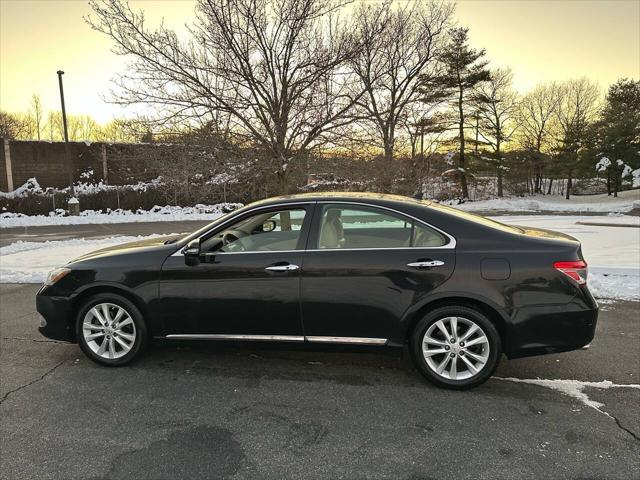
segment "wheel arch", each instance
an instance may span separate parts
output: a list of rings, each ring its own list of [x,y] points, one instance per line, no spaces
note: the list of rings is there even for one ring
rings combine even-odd
[[[75,325],[76,317],[80,308],[88,298],[94,295],[104,293],[112,293],[123,297],[132,302],[142,314],[149,337],[152,338],[151,325],[147,318],[148,310],[142,299],[130,290],[121,286],[110,284],[94,284],[80,291],[77,295],[73,297],[72,302],[71,314],[68,321],[73,342],[77,342]]]
[[[461,306],[471,308],[478,311],[486,316],[494,325],[499,333],[503,350],[505,350],[509,324],[509,317],[491,302],[485,299],[455,294],[457,295],[444,296],[431,299],[422,304],[407,314],[405,321],[406,328],[404,334],[404,342],[408,341],[416,325],[423,316],[429,312],[437,308],[449,306]]]

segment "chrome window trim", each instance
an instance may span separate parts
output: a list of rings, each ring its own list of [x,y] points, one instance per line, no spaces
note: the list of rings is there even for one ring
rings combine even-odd
[[[310,252],[362,251],[389,250],[438,250],[443,249],[448,250],[456,248],[457,242],[455,238],[447,232],[424,221],[414,216],[389,207],[373,204],[360,202],[344,201],[318,200],[320,201],[307,201],[257,207],[244,213],[252,213],[256,211],[279,207],[302,206],[313,204],[323,204],[354,205],[381,209],[389,211],[401,216],[409,218],[417,222],[442,234],[449,239],[449,243],[442,246],[434,247],[378,247],[348,248],[344,249],[338,248],[314,248],[295,250],[282,250],[262,251],[240,252],[221,252],[218,254],[244,254],[267,253],[287,253]],[[235,216],[223,223],[201,234],[199,238],[208,234],[213,230],[223,227],[234,220]],[[183,256],[182,251],[183,245],[170,256]]]
[[[382,346],[387,345],[389,339],[383,338],[349,337],[335,336],[307,336],[285,335],[261,335],[239,334],[170,334],[165,336],[165,339],[172,340],[226,340],[249,341],[270,341],[293,342],[327,343],[361,345],[377,345]]]

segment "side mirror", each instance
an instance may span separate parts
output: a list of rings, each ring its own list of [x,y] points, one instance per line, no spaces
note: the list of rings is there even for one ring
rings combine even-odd
[[[194,239],[187,244],[182,250],[183,256],[184,254],[185,264],[189,266],[194,266],[200,264],[200,239]]]
[[[276,221],[274,220],[266,220],[262,225],[262,232],[270,232],[275,230],[277,226]]]

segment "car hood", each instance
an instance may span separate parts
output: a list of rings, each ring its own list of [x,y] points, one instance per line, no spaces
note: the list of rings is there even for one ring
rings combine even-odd
[[[165,249],[169,248],[171,244],[175,245],[176,241],[185,236],[183,235],[168,235],[144,239],[120,244],[90,252],[74,259],[70,263],[75,263],[81,261],[103,257],[140,252],[159,249]]]

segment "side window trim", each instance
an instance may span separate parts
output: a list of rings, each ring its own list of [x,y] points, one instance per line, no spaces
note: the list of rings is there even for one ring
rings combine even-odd
[[[457,243],[455,237],[445,231],[409,214],[385,206],[360,202],[321,200],[315,203],[313,219],[309,231],[306,251],[313,252],[360,251],[385,250],[422,250],[455,249]],[[324,205],[337,205],[366,207],[374,209],[386,210],[409,220],[412,226],[411,231],[411,243],[413,243],[413,233],[416,222],[436,231],[444,236],[448,241],[445,245],[433,247],[420,246],[386,247],[338,248],[340,249],[322,248],[308,248],[313,245],[318,245],[319,241],[321,219],[322,215],[315,213],[321,211]]]

